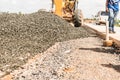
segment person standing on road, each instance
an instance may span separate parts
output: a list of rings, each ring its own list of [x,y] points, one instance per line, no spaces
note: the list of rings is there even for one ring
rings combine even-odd
[[[119,11],[119,4],[120,0],[106,0],[106,12],[110,13],[109,14],[109,19],[108,17],[109,25],[109,33],[115,33],[114,27],[115,19]]]

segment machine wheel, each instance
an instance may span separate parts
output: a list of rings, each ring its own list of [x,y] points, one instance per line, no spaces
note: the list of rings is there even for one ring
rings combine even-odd
[[[76,13],[75,11],[73,18],[73,22],[75,27],[80,27],[82,24],[82,19],[80,18],[82,18],[79,11],[77,11]]]
[[[80,27],[81,25],[81,21],[77,15],[75,15],[74,20],[74,26],[76,27]]]

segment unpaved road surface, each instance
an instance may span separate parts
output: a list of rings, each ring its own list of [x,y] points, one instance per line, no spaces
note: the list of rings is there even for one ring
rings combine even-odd
[[[103,47],[102,44],[102,40],[97,37],[95,32],[87,28],[79,27],[75,27],[71,26],[68,22],[57,16],[51,13],[38,11],[34,13],[28,14],[4,13],[0,14],[0,76],[1,80],[11,80],[10,77],[11,77],[15,80],[120,80],[120,63],[119,59],[117,55],[114,55],[113,49],[109,47]],[[8,77],[4,75],[10,74],[9,77]],[[36,55],[37,56],[32,59],[31,58]]]
[[[87,37],[89,38],[78,39],[67,41],[57,43],[53,46],[43,53],[32,62],[25,65],[17,70],[14,71],[10,74],[13,75],[13,80],[120,80],[120,64],[119,57],[113,53],[112,49],[109,47],[103,47],[102,44],[102,40],[97,37]]]

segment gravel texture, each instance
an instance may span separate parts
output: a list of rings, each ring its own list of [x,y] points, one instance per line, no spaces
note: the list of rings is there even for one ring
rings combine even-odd
[[[43,52],[53,45],[57,42],[67,41],[67,40],[80,38],[84,38],[92,35],[84,28],[80,27],[76,28],[72,26],[67,22],[59,17],[51,13],[42,11],[39,11],[31,14],[24,14],[18,13],[20,14],[12,13],[1,13],[0,16],[0,72],[3,72],[8,73],[16,69],[27,62],[28,60],[37,54],[39,54],[42,52]]]
[[[13,80],[120,80],[120,62],[118,56],[116,56],[111,53],[112,51],[113,50],[109,47],[103,47],[102,44],[102,40],[96,37],[88,37],[88,38],[72,40],[56,43],[55,45],[51,47],[43,53],[40,54],[43,54],[39,57],[35,59],[35,61],[28,63],[18,70],[16,70],[11,73],[13,76]]]
[[[103,47],[102,44],[103,44],[101,39],[97,37],[96,38],[95,32],[84,27],[74,27],[64,20],[57,16],[53,14],[48,12],[39,11],[31,14],[24,14],[18,13],[20,14],[12,13],[4,13],[0,14],[0,55],[0,78],[3,72],[5,75],[10,73],[13,77],[13,80],[116,80],[120,80],[120,62],[118,56],[119,55],[113,55],[114,51],[111,47]],[[1,80],[12,80],[12,79],[7,79],[1,78]]]

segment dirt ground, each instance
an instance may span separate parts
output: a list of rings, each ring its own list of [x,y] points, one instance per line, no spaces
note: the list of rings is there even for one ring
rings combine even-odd
[[[103,43],[101,39],[97,37],[96,33],[95,32],[84,27],[74,27],[68,23],[68,22],[57,16],[53,14],[48,12],[39,11],[34,13],[28,14],[24,14],[18,13],[20,14],[12,13],[4,13],[0,14],[0,68],[0,80],[11,80],[10,78],[4,79],[1,78],[10,73],[10,76],[8,77],[12,76],[13,80],[120,80],[120,63],[118,55],[114,55],[114,49],[110,47],[103,47],[102,45]],[[35,57],[32,59],[30,58]]]
[[[97,37],[87,37],[89,38],[78,39],[61,42],[57,43],[53,46],[43,53],[32,62],[25,65],[17,70],[16,70],[11,73],[13,76],[13,80],[120,80],[120,63],[119,56],[115,54],[114,53],[111,47],[103,47],[102,45],[103,43],[101,39]]]

